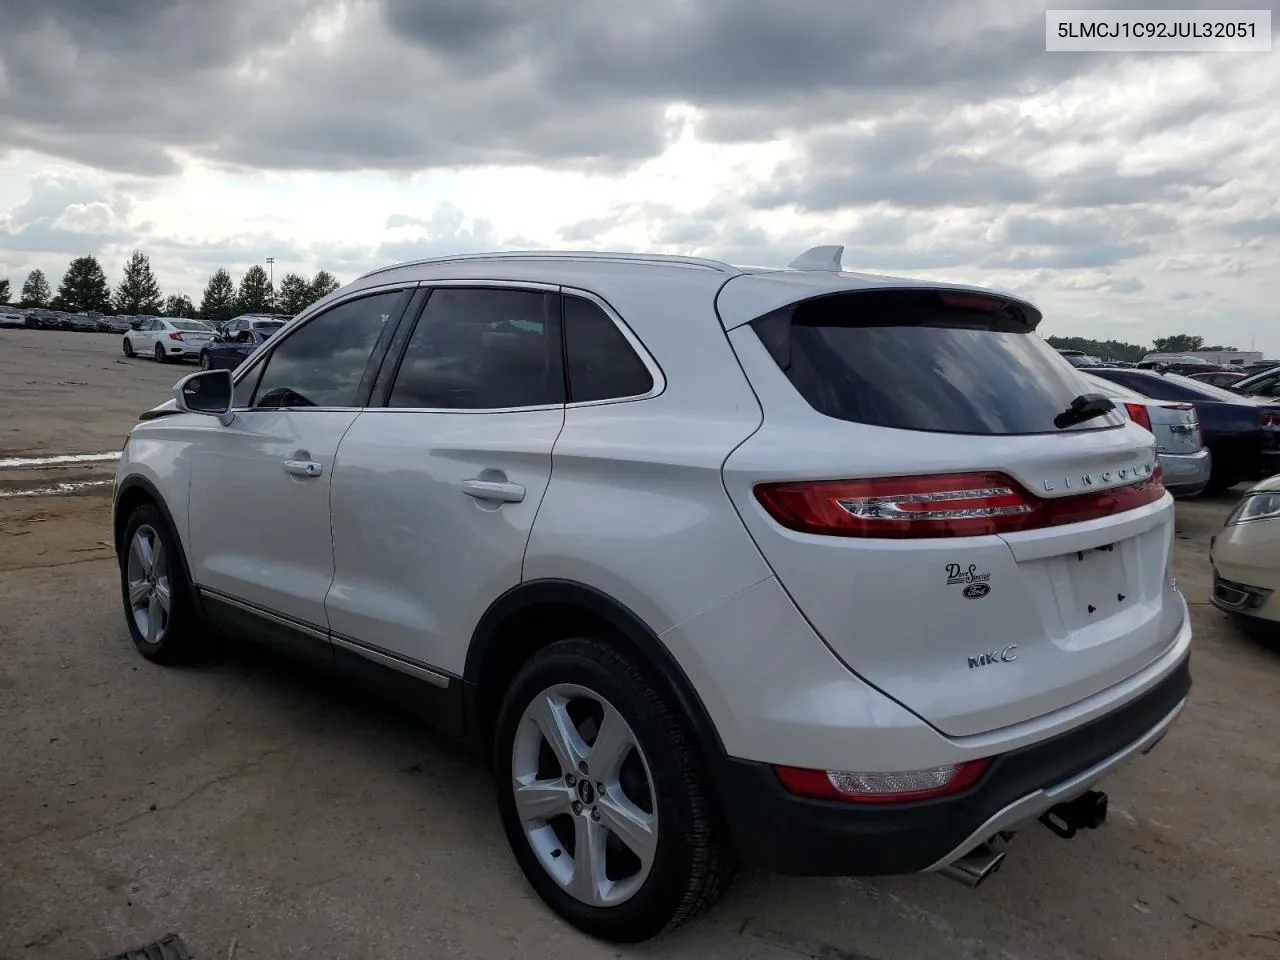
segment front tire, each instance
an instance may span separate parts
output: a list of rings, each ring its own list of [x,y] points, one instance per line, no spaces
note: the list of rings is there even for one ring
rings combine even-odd
[[[132,345],[131,340],[126,336],[123,340],[123,353],[126,358],[134,358],[136,355]]]
[[[119,564],[122,597],[126,622],[132,639],[139,652],[153,662],[169,664],[191,660],[201,652],[203,635],[195,605],[192,588],[185,574],[180,548],[161,511],[153,503],[144,503],[133,511],[125,525]]]
[[[536,655],[514,678],[500,712],[494,746],[499,808],[510,845],[523,872],[540,897],[559,915],[587,934],[612,942],[640,942],[677,926],[712,906],[732,882],[733,866],[722,825],[710,795],[707,771],[688,723],[667,694],[629,657],[599,641],[576,639],[558,642]]]
[[[162,346],[160,344],[156,344],[154,351],[155,360],[160,363],[167,363],[167,357]]]

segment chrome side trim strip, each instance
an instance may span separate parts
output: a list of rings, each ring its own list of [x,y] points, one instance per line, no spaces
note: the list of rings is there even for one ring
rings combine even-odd
[[[320,641],[333,644],[378,664],[409,675],[440,688],[447,688],[455,677],[415,661],[408,660],[391,653],[284,615],[206,587],[197,587],[201,595],[218,601],[260,618],[299,632]]]
[[[411,662],[391,654],[334,634],[330,638],[334,645],[386,667],[409,675],[440,688],[447,688],[453,678],[448,675],[416,662]]]
[[[216,590],[205,587],[198,587],[199,592],[205,596],[282,626],[298,631],[326,643],[329,639],[328,631],[324,629],[269,610],[254,604],[235,598]]]
[[[959,845],[924,871],[936,871],[954,862],[998,833],[1036,819],[1055,805],[1069,801],[1084,793],[1105,774],[1153,746],[1162,738],[1187,703],[1185,698],[1145,734],[1121,750],[1067,780],[1048,788],[1037,790],[1009,804],[987,820]]]

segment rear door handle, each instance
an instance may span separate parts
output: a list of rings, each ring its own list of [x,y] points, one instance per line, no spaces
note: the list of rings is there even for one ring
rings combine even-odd
[[[284,460],[284,468],[287,473],[295,476],[313,478],[321,476],[323,469],[319,462],[308,460]]]
[[[461,487],[463,492],[467,495],[477,499],[513,503],[522,502],[525,497],[525,489],[522,485],[510,482],[470,479],[462,482]]]

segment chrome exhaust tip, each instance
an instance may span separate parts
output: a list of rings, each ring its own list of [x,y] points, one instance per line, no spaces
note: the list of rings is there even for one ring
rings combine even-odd
[[[939,870],[942,875],[975,889],[988,877],[999,869],[1006,856],[1005,851],[995,851],[987,844],[982,844],[964,856]]]

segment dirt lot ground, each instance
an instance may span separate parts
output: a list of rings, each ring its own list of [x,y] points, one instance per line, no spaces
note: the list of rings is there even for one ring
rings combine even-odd
[[[1197,631],[1192,701],[1161,746],[1108,781],[1113,816],[1103,829],[1064,843],[1038,827],[1017,837],[1004,870],[976,892],[937,877],[801,881],[748,872],[714,915],[640,948],[613,948],[584,939],[545,910],[525,885],[505,847],[487,776],[479,764],[412,720],[266,656],[237,646],[205,665],[176,670],[151,666],[135,654],[125,632],[108,538],[109,501],[102,488],[73,497],[0,498],[0,958],[95,958],[177,931],[197,958],[620,957],[875,960],[1280,957],[1280,696],[1280,647],[1252,640],[1208,604],[1207,548],[1231,501],[1180,503],[1176,563]],[[38,332],[0,332],[0,455],[113,451],[139,411],[160,401],[185,369],[118,361],[118,338]],[[15,470],[0,470],[11,490],[23,486]]]

